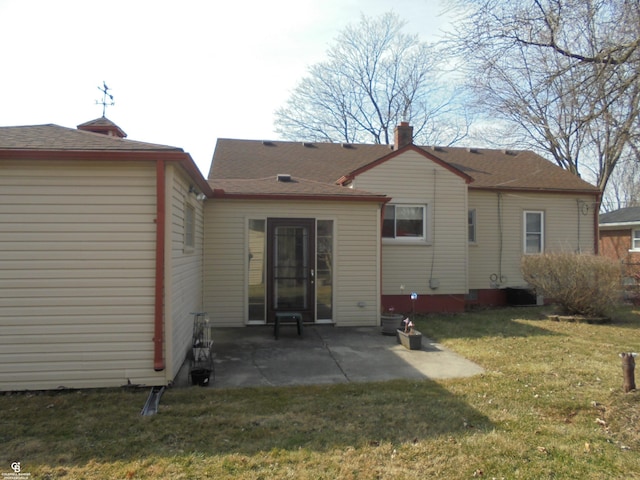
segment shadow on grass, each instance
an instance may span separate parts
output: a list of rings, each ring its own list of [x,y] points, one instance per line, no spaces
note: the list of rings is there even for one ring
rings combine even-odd
[[[610,314],[612,319],[611,324],[615,326],[633,329],[640,329],[640,306],[625,305],[621,305]]]
[[[0,436],[0,465],[20,461],[23,465],[64,466],[83,465],[90,461],[105,462],[133,461],[150,457],[167,457],[196,453],[205,455],[238,454],[249,455],[276,449],[290,451],[302,449],[321,452],[349,447],[375,446],[388,442],[395,445],[440,437],[458,436],[470,432],[491,430],[489,419],[433,381],[399,381],[303,387],[282,387],[217,390],[203,388],[171,389],[164,393],[157,416],[143,417],[138,414],[147,392],[107,391],[8,395],[0,396],[0,423],[6,426]]]
[[[500,337],[525,337],[545,335],[558,335],[558,334],[542,327],[523,322],[518,320],[539,320],[546,319],[546,314],[551,312],[552,308],[546,307],[511,307],[498,309],[470,311],[462,314],[416,316],[416,321],[419,329],[429,337],[437,341],[456,338],[473,339]]]

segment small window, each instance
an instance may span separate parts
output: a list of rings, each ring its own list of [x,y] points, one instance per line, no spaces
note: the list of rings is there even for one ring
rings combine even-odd
[[[266,275],[265,271],[266,267],[266,234],[265,236],[266,222],[264,219],[248,219],[248,295],[247,301],[248,305],[248,321],[251,322],[263,323],[266,318]]]
[[[541,254],[544,250],[544,213],[540,211],[524,211],[524,254]]]
[[[317,220],[316,229],[316,244],[317,254],[316,263],[317,267],[316,276],[316,294],[317,316],[318,320],[331,320],[333,317],[333,284],[334,280],[333,276],[334,266],[334,226],[332,220]]]
[[[195,209],[192,205],[187,203],[185,206],[184,234],[184,245],[185,249],[193,249],[195,246]]]
[[[426,206],[410,206],[388,205],[385,208],[382,236],[384,238],[425,239],[426,211]]]
[[[635,250],[640,250],[640,229],[636,229],[638,230],[633,230],[632,241],[632,249]]]
[[[476,243],[476,212],[475,208],[468,211],[468,243]]]

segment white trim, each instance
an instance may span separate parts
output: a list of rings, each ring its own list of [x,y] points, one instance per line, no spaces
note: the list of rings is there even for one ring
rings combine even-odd
[[[314,257],[316,273],[314,283],[315,287],[314,298],[314,323],[320,323],[331,324],[335,323],[336,316],[335,311],[336,305],[335,301],[336,295],[336,281],[337,251],[337,229],[338,223],[335,217],[315,217],[315,253]],[[317,261],[318,257],[318,221],[328,221],[332,222],[332,262],[331,269],[332,273],[331,308],[331,319],[320,319],[318,313],[318,288],[319,284],[317,275],[318,269]]]
[[[535,255],[544,253],[545,249],[545,212],[541,210],[524,210],[522,218],[523,222],[522,229],[522,242],[523,254],[528,255]],[[540,215],[540,251],[531,253],[532,252],[527,252],[527,214],[536,214]]]
[[[631,247],[630,252],[640,252],[640,228],[636,228],[631,230]],[[635,244],[636,240],[638,243],[637,247]],[[637,238],[636,234],[638,234]]]
[[[399,237],[395,236],[396,232],[396,225],[394,224],[394,237],[388,237],[381,235],[383,243],[392,244],[416,244],[423,245],[431,243],[431,233],[434,228],[430,225],[431,219],[431,205],[428,203],[421,204],[417,203],[390,203],[384,206],[394,207],[394,209],[398,207],[405,208],[422,208],[423,214],[422,218],[423,226],[422,236],[401,236]],[[394,211],[394,222],[398,219],[397,218]],[[385,221],[387,220],[385,216]],[[384,227],[384,222],[382,226]]]
[[[266,279],[265,277],[264,292],[265,305],[264,312],[264,320],[249,320],[249,295],[250,285],[249,266],[250,244],[249,240],[250,226],[249,227],[250,221],[264,221],[264,251],[263,251],[265,266],[265,275],[266,273],[266,257],[267,253],[266,248],[267,217],[260,215],[248,215],[244,217],[244,263],[243,261],[244,289],[243,301],[244,307],[244,325],[263,325],[267,324],[266,319]]]
[[[469,245],[477,245],[477,209],[475,208],[467,208],[467,240]],[[468,223],[470,213],[472,213],[473,219],[473,236],[474,236],[473,240],[469,240],[469,221]]]
[[[263,221],[265,230],[264,249],[265,274],[269,274],[266,271],[267,241],[267,223],[269,219],[274,217],[262,215],[246,215],[244,218],[244,265],[243,269],[244,273],[244,293],[243,297],[244,309],[244,325],[263,325],[267,324],[266,318],[267,308],[267,285],[266,281],[264,287],[265,309],[265,320],[249,320],[249,259],[250,247],[249,243],[250,221]],[[318,304],[317,293],[318,283],[314,280],[314,323],[334,324],[336,316],[336,297],[338,274],[339,276],[337,259],[338,253],[338,221],[336,217],[332,216],[319,216],[317,217],[311,217],[315,222],[314,230],[315,234],[314,245],[315,243],[315,251],[313,256],[314,262],[314,270],[317,276],[317,254],[318,250],[317,239],[317,227],[318,221],[330,221],[333,225],[333,230],[332,247],[333,251],[332,268],[333,275],[332,282],[332,292],[331,305],[333,318],[329,319],[318,319]],[[295,215],[290,218],[299,218]],[[276,218],[288,218],[290,217],[278,217]]]
[[[633,221],[629,222],[625,222],[605,223],[599,223],[599,228],[603,229],[611,227],[611,228],[620,227],[632,228],[633,230],[634,226],[635,226],[640,228],[640,222],[638,221]]]

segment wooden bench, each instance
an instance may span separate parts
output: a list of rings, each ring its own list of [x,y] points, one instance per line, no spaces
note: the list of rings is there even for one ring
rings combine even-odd
[[[297,326],[297,331],[299,336],[302,336],[303,330],[303,323],[302,314],[295,312],[275,312],[274,334],[276,339],[279,339],[279,334],[280,324],[289,323],[293,324],[295,322]]]

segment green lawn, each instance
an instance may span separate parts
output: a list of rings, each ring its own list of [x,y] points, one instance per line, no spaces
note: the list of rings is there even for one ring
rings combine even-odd
[[[220,390],[196,387],[168,390],[162,398],[158,415],[147,417],[138,415],[149,390],[115,390],[8,394],[0,395],[0,477],[11,472],[10,465],[16,460],[31,478],[100,479],[245,479],[274,478],[311,479],[540,478],[640,478],[640,406],[638,392],[622,394],[622,373],[618,352],[640,350],[640,311],[622,308],[611,325],[549,322],[538,308],[484,311],[452,316],[430,316],[417,319],[419,331],[484,366],[486,374],[466,379],[443,381],[403,381],[325,386]]]

